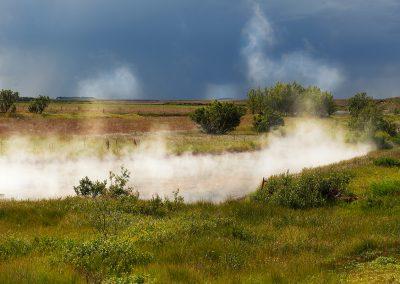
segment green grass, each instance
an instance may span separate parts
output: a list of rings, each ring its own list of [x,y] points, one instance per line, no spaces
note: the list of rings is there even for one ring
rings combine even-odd
[[[35,201],[0,201],[0,283],[20,282],[39,283],[80,283],[92,278],[112,281],[143,281],[161,283],[272,283],[371,282],[400,281],[399,266],[400,196],[392,193],[373,195],[375,185],[386,186],[393,180],[400,180],[400,174],[396,168],[387,168],[374,165],[373,161],[380,157],[400,157],[400,148],[390,150],[378,151],[367,156],[332,165],[337,169],[347,169],[353,176],[348,189],[357,194],[358,199],[352,203],[340,202],[317,208],[295,210],[271,204],[260,204],[249,199],[229,200],[220,204],[201,202],[176,206],[164,202],[127,200],[114,204],[115,212],[124,222],[113,235],[104,238],[91,222],[92,201],[78,198]],[[81,267],[91,264],[98,266],[96,278]],[[114,252],[126,249],[130,256],[127,263]],[[100,258],[95,247],[102,248]],[[120,270],[112,270],[117,264]]]

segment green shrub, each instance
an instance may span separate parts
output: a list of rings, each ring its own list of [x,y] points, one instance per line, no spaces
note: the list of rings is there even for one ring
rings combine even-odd
[[[350,181],[351,177],[349,173],[341,171],[316,169],[304,169],[301,173],[296,175],[287,173],[270,177],[266,182],[263,187],[256,191],[253,197],[256,201],[266,202],[286,207],[298,209],[303,208],[318,207],[345,197],[351,197],[347,191],[347,186]]]
[[[392,137],[387,133],[383,131],[377,131],[373,134],[372,139],[378,148],[379,149],[392,149],[393,147]]]
[[[105,284],[133,284],[152,283],[149,275],[141,274],[137,274],[139,275],[129,275],[118,277],[112,277],[102,282]]]
[[[395,159],[390,157],[381,157],[374,160],[374,164],[377,166],[392,167],[400,167],[400,161],[399,159]]]
[[[208,106],[199,108],[194,111],[190,116],[193,121],[200,125],[203,130],[208,133],[215,134],[224,134],[233,130],[240,124],[241,117],[245,114],[245,108],[236,104],[228,102],[224,102],[214,101]]]
[[[8,259],[8,258],[22,256],[30,253],[33,249],[30,243],[25,240],[13,237],[12,237],[1,241],[0,246],[0,261]]]
[[[104,237],[108,237],[117,234],[130,223],[130,220],[119,207],[119,203],[112,199],[100,197],[90,201],[87,208],[85,221],[88,221],[90,226],[93,228]]]
[[[373,196],[377,196],[380,197],[384,196],[400,194],[400,180],[394,180],[388,179],[390,180],[384,180],[377,182],[372,183],[371,186],[371,192]]]
[[[79,181],[79,185],[73,187],[77,195],[94,197],[102,195],[111,197],[115,197],[131,195],[133,192],[133,188],[127,186],[130,176],[130,172],[122,166],[120,174],[116,174],[111,171],[109,173],[109,178],[110,184],[107,188],[107,181],[91,181],[87,176]]]
[[[284,121],[283,118],[280,113],[268,111],[264,114],[256,114],[253,118],[253,125],[254,129],[258,132],[266,132],[270,131],[271,128],[273,128],[284,125]]]
[[[50,103],[51,99],[47,96],[41,96],[40,94],[40,96],[36,98],[32,101],[28,107],[28,111],[32,113],[42,114],[41,113],[47,108]]]
[[[64,262],[68,263],[76,270],[84,275],[89,280],[95,282],[99,282],[105,278],[111,276],[122,276],[123,274],[130,273],[135,266],[140,265],[145,265],[151,262],[153,257],[150,253],[139,250],[135,244],[128,239],[98,239],[81,243],[70,243],[65,249],[63,257]]]
[[[2,89],[0,92],[0,111],[1,113],[14,112],[16,111],[15,103],[16,103],[19,97],[19,93],[11,90],[6,90]]]
[[[91,181],[86,175],[86,177],[80,180],[78,186],[74,186],[74,190],[77,195],[95,197],[99,195],[104,194],[106,191],[106,186],[107,182],[106,180],[102,182],[98,181]]]

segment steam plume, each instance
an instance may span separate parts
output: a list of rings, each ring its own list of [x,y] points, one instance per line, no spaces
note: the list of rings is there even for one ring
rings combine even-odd
[[[128,67],[122,66],[111,71],[98,74],[96,77],[87,79],[79,82],[79,86],[78,91],[79,96],[90,97],[94,97],[104,99],[136,99],[140,97],[141,93],[141,88],[138,80],[133,73]]]
[[[366,154],[372,147],[366,144],[350,145],[344,142],[344,137],[336,130],[334,136],[322,122],[308,121],[299,122],[284,135],[272,134],[268,139],[268,147],[260,151],[241,153],[227,153],[219,155],[195,155],[187,153],[180,156],[168,155],[162,137],[143,143],[131,154],[124,155],[120,158],[111,155],[102,159],[96,156],[82,156],[75,158],[68,157],[68,149],[40,155],[20,151],[27,142],[20,138],[11,142],[15,148],[10,148],[5,155],[0,157],[0,173],[3,175],[0,180],[0,192],[8,198],[47,198],[74,195],[73,188],[83,176],[87,175],[93,179],[105,179],[109,170],[117,171],[122,164],[132,172],[132,182],[143,198],[150,198],[154,193],[163,196],[171,194],[174,190],[179,189],[186,201],[209,200],[216,202],[222,201],[228,197],[240,197],[254,191],[262,178],[289,170],[293,172],[299,171],[303,168],[324,165]],[[78,151],[74,145],[69,151]]]
[[[331,90],[338,86],[343,80],[343,76],[337,67],[330,66],[319,59],[313,58],[310,54],[303,50],[282,54],[280,58],[274,59],[271,55],[273,50],[273,46],[277,43],[273,27],[257,2],[253,2],[253,13],[251,18],[247,23],[243,30],[243,34],[247,43],[241,51],[246,61],[247,69],[247,77],[251,84],[258,86],[267,85],[277,81],[298,81],[306,85],[316,85],[322,88]]]

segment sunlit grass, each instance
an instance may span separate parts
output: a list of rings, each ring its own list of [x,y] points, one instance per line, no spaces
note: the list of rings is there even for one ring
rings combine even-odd
[[[349,169],[355,174],[349,188],[360,198],[352,203],[340,203],[324,207],[304,210],[296,210],[253,202],[247,199],[226,201],[220,204],[201,202],[186,205],[165,215],[127,214],[130,223],[119,231],[116,237],[120,239],[129,239],[141,250],[151,253],[153,257],[149,264],[133,266],[130,276],[120,276],[156,282],[213,283],[239,282],[246,283],[303,282],[314,283],[347,281],[361,282],[399,280],[397,260],[400,256],[398,251],[400,224],[400,196],[381,196],[378,203],[370,200],[371,184],[387,178],[397,177],[399,173],[397,169],[374,166],[373,161],[377,156],[400,156],[400,149],[377,151],[365,157],[339,163],[335,167]],[[28,246],[27,250],[14,249],[16,255],[1,259],[0,280],[5,283],[15,280],[37,282],[72,282],[79,283],[85,278],[74,267],[59,260],[64,253],[62,244],[67,240],[80,241],[98,238],[98,234],[85,219],[85,202],[74,197],[63,200],[25,201],[4,201],[0,203],[0,231],[3,237],[0,246],[4,250],[12,239],[15,245]],[[47,247],[43,238],[50,238],[55,246]],[[384,263],[382,256],[394,259],[393,263]],[[39,242],[43,249],[36,249],[35,242]]]

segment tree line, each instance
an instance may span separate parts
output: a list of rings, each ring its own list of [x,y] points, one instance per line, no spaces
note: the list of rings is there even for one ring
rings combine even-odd
[[[322,90],[316,86],[311,86],[305,87],[296,82],[290,83],[284,83],[278,82],[273,86],[262,88],[253,88],[248,91],[246,104],[247,108],[241,105],[230,102],[213,101],[209,106],[198,108],[190,116],[193,121],[200,125],[203,130],[207,133],[214,134],[223,134],[234,130],[240,123],[241,119],[246,113],[250,113],[253,117],[253,128],[258,132],[267,132],[280,126],[284,125],[284,117],[289,116],[303,116],[328,117],[335,113],[336,107],[332,93]],[[391,137],[396,137],[398,132],[396,125],[385,118],[383,111],[372,98],[365,93],[359,93],[348,99],[348,109],[350,116],[348,126],[356,136],[374,137],[380,140],[387,140]]]
[[[332,115],[335,111],[335,106],[332,94],[322,90],[315,86],[304,87],[296,82],[290,83],[283,83],[279,82],[272,87],[250,89],[247,95],[247,109],[253,116],[253,125],[255,130],[259,132],[266,132],[273,128],[283,125],[285,116],[306,115],[325,117]],[[210,106],[197,109],[191,116],[192,120],[199,124],[205,132],[215,134],[223,134],[233,130],[239,125],[240,119],[246,112],[246,108],[242,106],[229,102],[223,102],[213,101]]]

